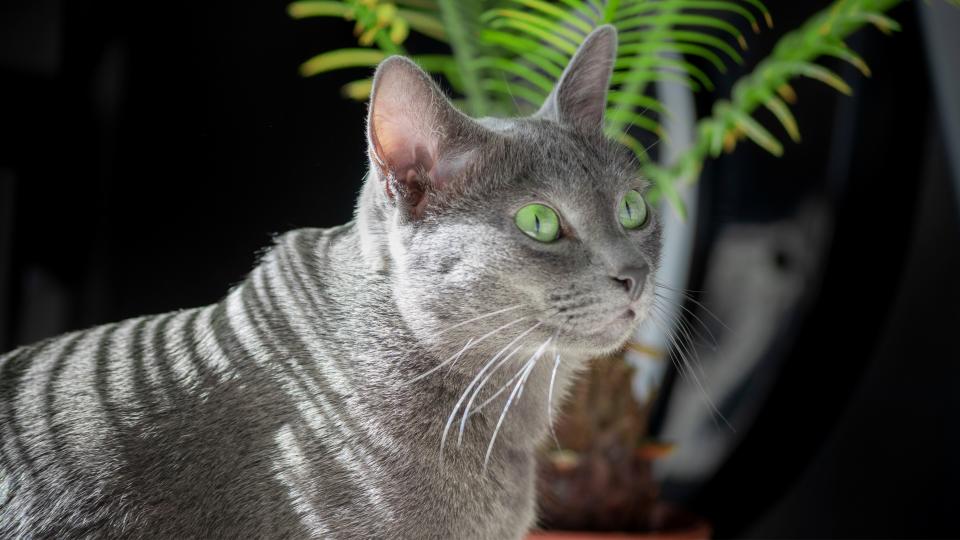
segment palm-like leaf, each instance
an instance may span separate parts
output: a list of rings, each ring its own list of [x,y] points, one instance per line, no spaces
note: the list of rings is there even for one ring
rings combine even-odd
[[[322,53],[304,63],[300,70],[307,76],[339,68],[374,66],[388,54],[406,54],[403,44],[409,30],[448,43],[453,54],[412,57],[427,71],[444,76],[456,92],[465,96],[463,104],[471,115],[507,115],[530,112],[541,104],[584,36],[601,24],[612,24],[618,29],[620,42],[608,100],[607,133],[634,150],[645,172],[655,183],[655,193],[666,197],[680,213],[684,213],[677,184],[694,179],[706,158],[731,150],[745,137],[777,156],[783,152],[782,142],[752,116],[760,106],[768,110],[794,142],[800,142],[800,129],[788,105],[796,98],[789,81],[799,76],[816,79],[849,95],[851,87],[835,73],[814,62],[821,57],[835,57],[856,66],[865,75],[870,75],[866,63],[843,42],[850,33],[870,24],[887,33],[898,30],[898,24],[883,13],[906,0],[836,0],[833,5],[810,18],[804,26],[785,35],[766,59],[734,86],[731,98],[716,100],[711,116],[699,121],[695,144],[667,169],[656,165],[649,159],[642,139],[666,137],[659,120],[666,112],[651,90],[654,82],[671,81],[696,90],[714,90],[710,71],[724,72],[732,64],[742,64],[741,51],[748,46],[740,26],[759,31],[762,23],[772,28],[772,17],[761,0],[393,0],[300,0],[289,5],[290,15],[297,18],[321,16],[353,20],[361,47]],[[366,99],[370,88],[369,78],[348,84],[343,92],[354,99]],[[946,0],[959,6],[960,0]]]

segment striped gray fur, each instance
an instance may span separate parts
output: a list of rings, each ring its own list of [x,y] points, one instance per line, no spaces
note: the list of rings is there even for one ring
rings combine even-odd
[[[543,109],[534,118],[474,121],[456,113],[428,77],[407,61],[390,58],[377,71],[370,114],[371,168],[352,222],[334,229],[293,231],[278,237],[246,280],[215,305],[108,324],[17,349],[0,358],[0,538],[521,538],[535,522],[534,448],[546,438],[551,413],[589,358],[618,350],[650,308],[652,290],[629,296],[614,278],[622,267],[654,268],[660,247],[656,222],[640,231],[625,231],[616,224],[616,205],[626,189],[642,186],[628,151],[602,137],[598,123],[615,48],[615,32],[606,26],[587,39]],[[512,214],[533,197],[551,202],[575,235],[541,246],[515,229]],[[409,129],[399,141],[379,130],[390,117]],[[461,437],[455,405],[472,402]],[[418,144],[409,164],[395,151],[412,140]],[[552,403],[548,401],[555,354],[561,356]],[[471,401],[462,398],[472,382],[479,389]]]

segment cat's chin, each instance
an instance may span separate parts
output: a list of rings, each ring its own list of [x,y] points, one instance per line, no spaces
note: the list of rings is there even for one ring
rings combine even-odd
[[[630,309],[614,319],[594,328],[577,329],[560,340],[567,342],[565,347],[582,355],[590,357],[598,357],[607,356],[620,352],[627,344],[641,322],[634,310]]]

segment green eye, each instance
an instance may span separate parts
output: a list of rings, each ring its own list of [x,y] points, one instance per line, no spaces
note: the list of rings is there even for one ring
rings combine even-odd
[[[648,219],[648,211],[647,206],[641,194],[635,190],[630,190],[625,195],[621,201],[619,207],[619,220],[622,226],[627,229],[635,229],[644,226]]]
[[[516,223],[519,229],[531,237],[541,242],[554,242],[559,236],[559,219],[556,212],[552,209],[542,204],[530,204],[520,209],[516,215]]]

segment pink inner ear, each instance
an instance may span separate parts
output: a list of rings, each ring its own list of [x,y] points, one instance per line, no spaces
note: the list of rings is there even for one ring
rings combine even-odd
[[[467,162],[466,155],[461,153],[450,154],[446,149],[452,147],[447,138],[463,135],[463,119],[435,86],[427,74],[409,60],[394,57],[381,64],[375,77],[368,127],[371,156],[383,179],[389,196],[401,195],[414,213],[424,208],[430,193],[446,189],[452,180],[458,176]]]

